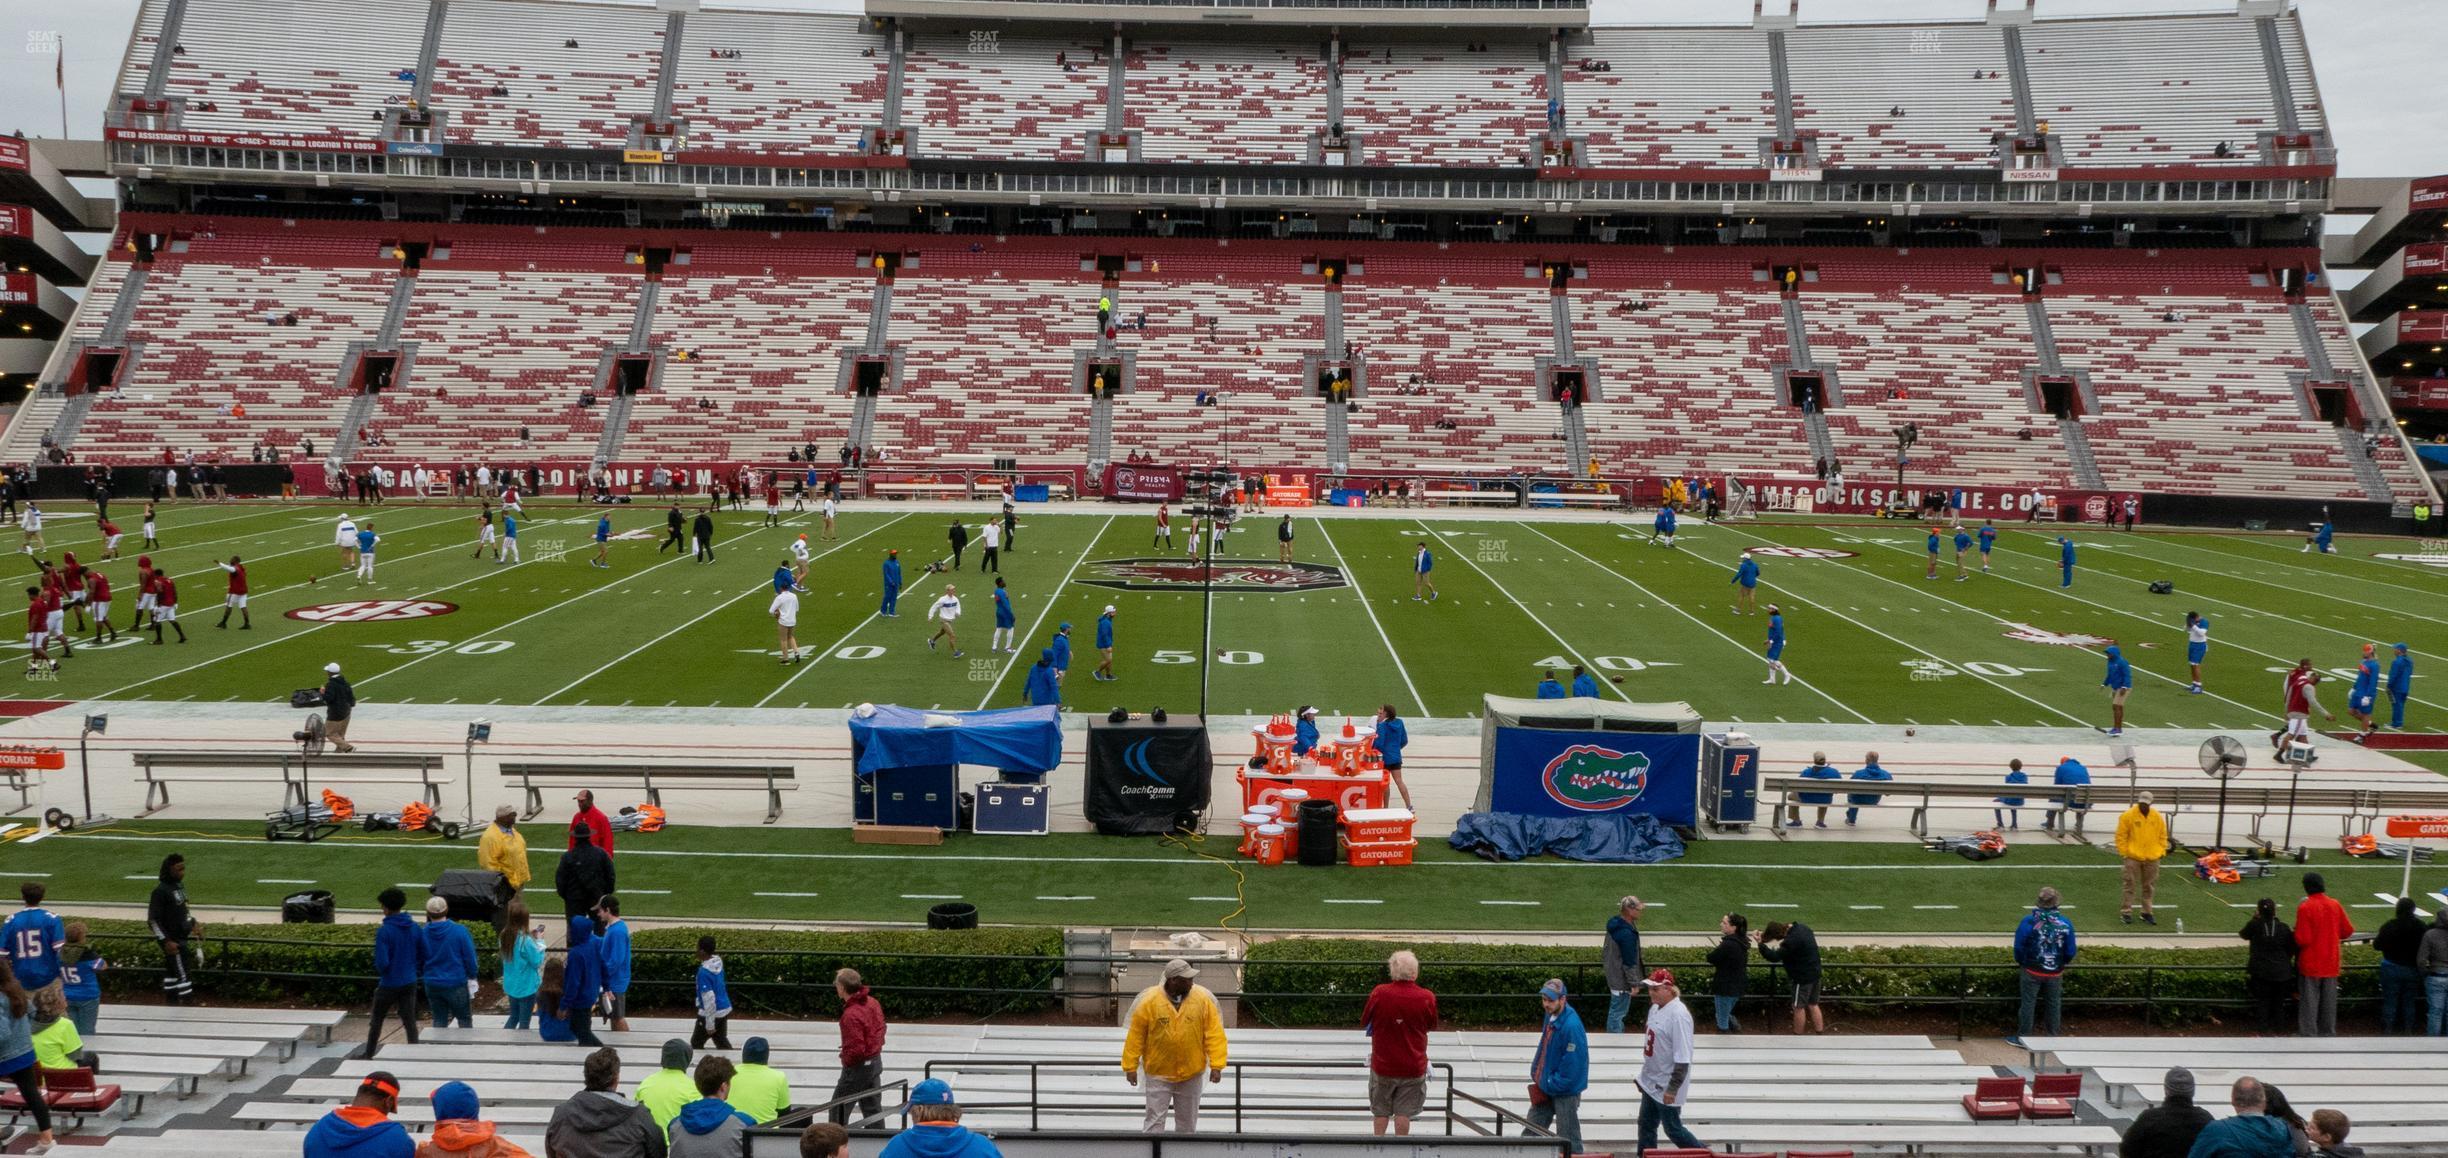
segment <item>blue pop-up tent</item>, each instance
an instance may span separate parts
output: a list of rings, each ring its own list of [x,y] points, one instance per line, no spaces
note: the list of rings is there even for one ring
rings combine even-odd
[[[974,764],[1011,772],[1042,774],[1060,765],[1062,742],[1059,709],[1051,705],[968,712],[944,712],[875,704],[872,716],[853,715],[850,721],[856,771],[864,775],[891,768]]]

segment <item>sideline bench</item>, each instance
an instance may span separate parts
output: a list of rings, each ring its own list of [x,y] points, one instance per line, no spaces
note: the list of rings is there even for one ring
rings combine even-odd
[[[307,759],[294,750],[249,752],[139,751],[130,754],[146,785],[146,804],[138,816],[149,816],[171,805],[169,785],[176,783],[280,783],[283,787],[283,807],[304,807],[309,784],[412,784],[420,786],[425,802],[439,811],[441,786],[454,782],[442,774],[443,757],[429,754],[324,754]],[[277,771],[277,776],[179,774],[198,770]],[[414,776],[384,774],[414,771]]]
[[[2154,795],[2155,807],[2168,816],[2172,833],[2177,817],[2188,808],[2214,818],[2218,813],[2221,793],[2215,781],[2127,786],[2122,784],[2056,785],[2043,782],[2019,785],[1956,782],[1816,780],[1797,777],[1765,778],[1762,789],[1776,793],[1775,809],[1820,807],[1797,800],[1800,793],[1825,793],[1839,798],[1852,793],[1904,799],[1857,807],[1911,807],[1910,827],[1917,837],[1927,838],[1927,813],[1934,807],[1987,808],[1999,796],[2020,796],[2024,809],[2066,810],[2072,820],[2066,834],[2088,841],[2084,826],[2088,811],[2095,808],[2124,809],[2139,791]],[[2448,789],[2329,788],[2264,784],[2247,786],[2227,786],[2226,812],[2249,817],[2247,832],[2253,843],[2267,843],[2260,834],[2265,817],[2287,812],[2291,795],[2297,812],[2340,812],[2342,835],[2370,831],[2380,818],[2390,814],[2448,811]],[[1838,799],[1828,807],[1856,807]]]
[[[590,788],[608,779],[636,778],[642,781],[649,804],[662,808],[660,780],[708,790],[752,790],[766,793],[769,808],[764,823],[775,824],[782,812],[782,792],[796,790],[795,769],[792,765],[686,765],[678,764],[506,762],[501,765],[501,776],[520,781],[525,797],[524,819],[532,819],[543,811],[542,787],[554,783]]]

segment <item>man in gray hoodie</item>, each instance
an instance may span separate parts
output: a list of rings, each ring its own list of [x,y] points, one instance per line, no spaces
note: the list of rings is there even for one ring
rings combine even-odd
[[[2427,1032],[2429,1036],[2443,1036],[2444,1020],[2448,1020],[2448,906],[2434,913],[2432,926],[2426,930],[2417,951],[2416,968],[2425,992],[2428,1007]]]
[[[746,1153],[745,1131],[754,1125],[753,1119],[728,1104],[727,1099],[735,1067],[727,1058],[709,1055],[700,1059],[693,1076],[700,1098],[683,1107],[670,1126],[669,1158],[740,1158]]]
[[[553,1110],[546,1134],[548,1152],[556,1158],[669,1158],[664,1133],[657,1129],[648,1110],[619,1093],[620,1063],[618,1051],[606,1046],[586,1056],[583,1069],[584,1090]]]

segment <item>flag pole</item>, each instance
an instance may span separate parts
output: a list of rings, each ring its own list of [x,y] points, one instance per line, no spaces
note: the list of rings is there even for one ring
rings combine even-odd
[[[58,90],[59,96],[61,127],[61,138],[64,142],[69,136],[67,103],[64,78],[65,46],[64,37],[55,38],[55,50],[58,54],[55,63],[55,86]]]

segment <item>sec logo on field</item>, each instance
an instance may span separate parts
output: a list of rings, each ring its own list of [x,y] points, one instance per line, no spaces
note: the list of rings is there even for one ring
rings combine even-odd
[[[358,623],[387,622],[428,618],[450,614],[458,609],[453,603],[423,600],[365,600],[304,606],[285,612],[288,618],[324,623]]]
[[[1858,556],[1855,552],[1831,549],[1774,545],[1757,545],[1747,548],[1751,554],[1770,557],[1804,559],[1838,559]]]

